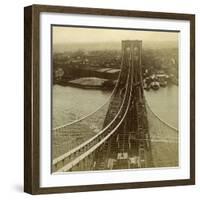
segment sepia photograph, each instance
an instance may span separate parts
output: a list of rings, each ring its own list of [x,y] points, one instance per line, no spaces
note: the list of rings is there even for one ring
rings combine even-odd
[[[195,185],[195,14],[126,10],[58,6],[46,5],[33,5],[24,8],[24,154],[24,191],[31,194],[42,194],[107,190],[186,185]]]
[[[51,143],[52,173],[86,171],[138,169],[153,168],[164,168],[179,167],[179,133],[178,120],[179,68],[179,31],[128,29],[51,25],[51,59],[52,81],[51,95],[52,119]]]
[[[131,10],[123,10],[43,5],[33,5],[25,8],[24,29],[25,33],[24,54],[25,95],[24,102],[24,182],[25,191],[32,194],[41,194],[92,191],[186,185],[195,185],[195,15],[180,13],[154,12]]]

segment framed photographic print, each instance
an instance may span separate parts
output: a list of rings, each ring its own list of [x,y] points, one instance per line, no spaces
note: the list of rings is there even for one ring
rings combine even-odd
[[[195,16],[191,14],[169,13],[71,7],[40,5],[34,5],[24,8],[24,60],[25,80],[24,89],[25,93],[24,144],[24,191],[33,194],[88,191],[132,188],[186,185],[195,184]]]

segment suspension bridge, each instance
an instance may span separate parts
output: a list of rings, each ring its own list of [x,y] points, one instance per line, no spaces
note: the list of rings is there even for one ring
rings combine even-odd
[[[142,45],[142,41],[136,40],[124,40],[122,43],[122,54],[121,69],[117,83],[110,97],[105,103],[94,112],[72,123],[57,127],[52,130],[52,139],[58,141],[59,145],[54,146],[52,160],[52,173],[74,171],[107,170],[122,169],[146,168],[159,167],[173,167],[178,166],[178,130],[163,121],[152,111],[147,102],[144,95],[141,63]],[[70,138],[76,135],[81,135],[81,137],[71,142]]]

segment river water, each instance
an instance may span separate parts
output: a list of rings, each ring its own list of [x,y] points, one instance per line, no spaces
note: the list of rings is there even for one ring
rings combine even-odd
[[[88,90],[66,86],[53,85],[53,101],[52,105],[53,109],[53,126],[54,128],[58,126],[73,122],[75,120],[83,117],[94,111],[104,103],[108,99],[112,92],[107,91],[95,90]],[[147,102],[154,113],[162,120],[166,122],[173,127],[178,128],[178,87],[174,85],[165,88],[161,88],[156,91],[152,90],[148,91],[145,91],[145,95]]]

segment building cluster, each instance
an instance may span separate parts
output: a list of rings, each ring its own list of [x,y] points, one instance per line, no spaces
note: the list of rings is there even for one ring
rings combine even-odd
[[[57,83],[65,84],[69,81],[83,77],[96,77],[100,78],[113,80],[117,79],[120,70],[121,60],[121,55],[120,50],[98,50],[88,51],[78,50],[76,51],[71,51],[60,53],[54,53],[53,58],[53,66],[54,82]],[[142,66],[144,78],[146,76],[150,76],[162,71],[162,73],[174,78],[173,79],[174,82],[178,82],[178,49],[170,49],[164,48],[162,49],[144,49],[142,57]],[[148,71],[148,75],[144,73]]]
[[[111,51],[107,50],[101,51],[89,51],[91,52],[84,51],[78,50],[80,51],[72,52],[68,52],[56,54],[54,54],[53,59],[53,60],[54,79],[57,79],[56,75],[58,70],[62,69],[64,73],[63,78],[66,82],[67,81],[82,77],[96,77],[110,79],[116,79],[118,74],[120,70],[120,66],[121,58],[120,52],[116,51]]]

